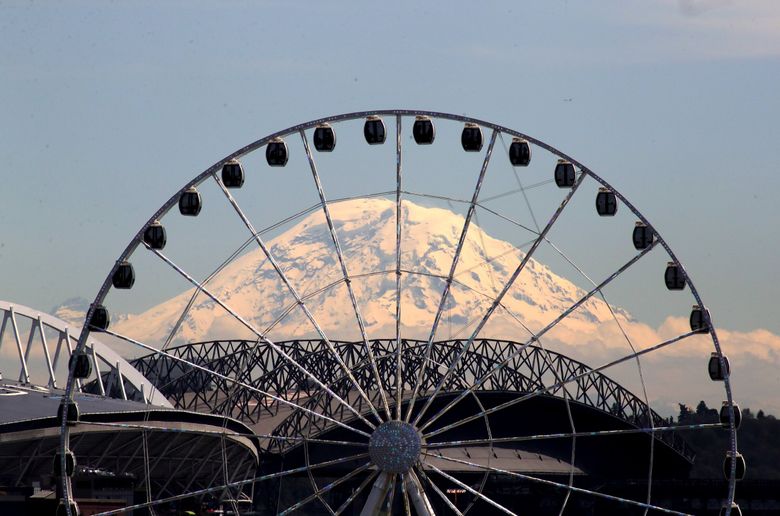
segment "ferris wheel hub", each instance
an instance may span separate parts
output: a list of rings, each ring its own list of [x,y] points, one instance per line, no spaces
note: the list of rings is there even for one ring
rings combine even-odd
[[[401,421],[387,421],[378,426],[374,431],[369,441],[369,454],[373,463],[382,471],[395,474],[407,472],[418,461],[422,445],[422,440],[417,430],[412,424]]]

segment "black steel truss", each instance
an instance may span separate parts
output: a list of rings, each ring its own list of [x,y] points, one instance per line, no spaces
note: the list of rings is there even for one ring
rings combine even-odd
[[[649,407],[637,396],[600,372],[593,372],[589,366],[556,352],[508,341],[483,339],[475,340],[459,362],[456,370],[448,378],[445,391],[456,392],[465,390],[497,364],[517,353],[507,364],[478,387],[477,392],[514,392],[521,394],[547,389],[545,395],[563,398],[565,388],[570,400],[609,414],[636,427],[659,426],[667,425],[667,421]],[[165,351],[172,356],[206,367],[210,370],[339,421],[351,420],[354,415],[315,384],[268,345],[246,340],[224,340],[181,345]],[[250,424],[257,424],[263,416],[276,416],[284,405],[278,401],[170,357],[154,354],[135,359],[132,364],[143,374],[178,408],[233,417]],[[323,340],[293,340],[276,344],[363,414],[369,409],[338,366]],[[379,402],[379,389],[361,342],[333,342],[335,348],[373,402]],[[432,392],[443,375],[442,370],[454,360],[465,341],[453,340],[435,342],[430,360],[445,367],[427,367],[420,386],[420,393]],[[332,423],[295,409],[272,432],[282,436],[313,436],[332,427]],[[383,388],[395,391],[396,375],[396,343],[394,339],[370,340]],[[411,391],[423,358],[426,341],[404,340],[402,345],[401,376],[405,391]],[[673,431],[656,434],[657,438],[690,460],[694,457],[682,438]],[[274,440],[267,451],[283,451],[288,444]]]

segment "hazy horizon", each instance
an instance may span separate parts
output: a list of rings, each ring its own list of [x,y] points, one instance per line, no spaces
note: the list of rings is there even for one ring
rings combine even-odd
[[[74,298],[91,301],[119,253],[149,216],[190,178],[239,147],[284,127],[339,112],[404,107],[463,113],[521,130],[572,155],[612,183],[656,226],[686,267],[712,313],[732,362],[737,395],[757,401],[742,404],[776,411],[780,344],[776,258],[779,254],[776,199],[780,196],[780,137],[777,89],[780,79],[780,9],[774,1],[670,0],[589,3],[564,0],[520,7],[509,1],[477,7],[465,3],[439,8],[405,2],[369,7],[350,3],[306,4],[230,2],[216,6],[178,2],[130,6],[74,2],[66,6],[35,2],[6,2],[0,5],[2,96],[6,100],[0,142],[3,184],[0,190],[0,298],[46,311]],[[331,157],[317,155],[328,195],[335,198],[348,190],[361,194],[394,189],[394,147],[365,148],[358,123],[340,128],[338,148]],[[430,152],[405,142],[410,161],[404,164],[409,189],[468,198],[482,155],[466,156],[458,150],[458,126],[442,124]],[[260,156],[249,160],[246,205],[254,205],[256,220],[268,224],[317,202],[298,142],[291,141],[291,163],[283,172],[265,170]],[[598,276],[632,251],[625,227],[584,215],[566,220],[553,238],[590,274]],[[194,249],[188,266],[203,276],[247,239],[240,224],[223,225],[230,206],[210,202],[216,192],[211,184],[203,225],[175,222],[170,243],[176,250]],[[670,314],[683,315],[691,308],[678,299],[667,305],[627,284],[615,287],[614,304],[625,308],[658,333]],[[117,298],[115,311],[128,314],[166,301],[189,287],[161,274],[158,284],[139,283],[134,301]],[[508,191],[515,181],[498,145],[495,167],[489,170],[486,197]],[[487,234],[518,247],[523,241],[510,226],[480,212]],[[553,187],[535,189],[530,198],[543,220],[560,193]],[[520,178],[528,183],[551,178],[550,161],[535,161]],[[532,223],[521,195],[494,202]],[[554,273],[567,277],[566,266],[551,252],[539,258]],[[576,213],[593,215],[592,191],[579,200]],[[662,290],[656,269],[646,272]],[[705,368],[704,360],[684,366]]]

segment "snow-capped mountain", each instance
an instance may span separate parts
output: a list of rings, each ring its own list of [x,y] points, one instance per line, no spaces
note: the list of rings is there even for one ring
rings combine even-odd
[[[395,275],[395,203],[385,199],[362,199],[330,205],[333,219],[369,338],[395,338]],[[444,209],[426,207],[404,200],[403,207],[402,270],[402,295],[402,337],[427,339],[441,296],[454,252],[463,227],[464,217]],[[326,335],[333,339],[360,340],[358,326],[322,210],[310,215],[279,236],[266,242],[282,270],[301,295]],[[257,245],[226,267],[205,286],[257,330],[276,341],[318,335]],[[469,337],[475,325],[524,255],[507,242],[491,237],[472,221],[436,339]],[[523,325],[537,332],[586,293],[533,258],[502,302],[509,312],[499,308],[479,336],[525,341],[529,335]],[[710,336],[700,335],[642,358],[652,401],[665,413],[674,413],[680,400],[706,399],[711,406],[721,400],[722,388],[708,379],[705,362],[713,348]],[[542,344],[595,367],[633,352],[630,345],[613,319],[606,304],[594,296],[544,337]],[[767,373],[755,375],[741,388],[741,400],[766,407],[765,392],[771,391],[772,368],[776,367],[780,338],[761,329],[747,334],[718,330],[736,371],[746,364],[764,364]],[[252,332],[201,292],[172,338],[173,344],[213,339],[256,338]],[[137,314],[112,314],[112,329],[155,346],[165,342],[194,293],[194,288]],[[656,329],[632,318],[626,311],[614,307],[617,319],[637,350],[689,331],[686,314],[669,317]],[[609,375],[636,393],[642,392],[634,361],[609,370]],[[70,300],[54,310],[56,316],[80,324],[89,302]],[[121,352],[137,356],[138,348],[111,342]]]
[[[91,302],[86,299],[79,297],[74,297],[66,300],[51,309],[49,313],[62,320],[70,324],[75,328],[81,328],[84,322],[84,318]]]
[[[334,204],[330,207],[352,285],[369,338],[394,338],[396,301],[395,250],[396,235],[395,202],[384,199],[362,199]],[[360,332],[324,215],[320,209],[266,243],[283,272],[300,295],[325,334],[333,340],[360,340]],[[402,337],[427,340],[463,226],[464,217],[449,210],[404,201],[402,213]],[[206,284],[206,288],[255,329],[275,341],[319,336],[258,246],[252,246]],[[542,345],[596,367],[689,331],[687,314],[670,315],[657,329],[633,318],[627,311],[614,307],[615,319],[606,304],[595,295],[543,337]],[[509,243],[488,235],[472,220],[450,293],[435,339],[468,338],[494,298],[525,255]],[[479,336],[524,342],[531,336],[524,326],[537,333],[583,296],[585,291],[532,258],[484,329]],[[709,380],[705,366],[713,345],[709,335],[699,335],[642,357],[651,403],[672,414],[680,400],[707,400],[711,405],[721,400],[722,386]],[[255,334],[201,291],[171,339],[171,344],[219,339],[256,338]],[[112,329],[157,347],[166,341],[196,290],[191,289],[137,314],[112,314]],[[776,364],[777,337],[767,345],[768,337],[756,334],[741,335],[721,332],[735,368],[746,361]],[[643,392],[636,362],[632,360],[610,369],[607,374],[635,393]],[[756,399],[768,383],[759,383],[744,390],[742,400]],[[134,356],[145,352],[102,336],[121,352]],[[747,395],[751,388],[759,394]]]
[[[395,263],[396,228],[395,203],[385,199],[361,199],[332,205],[330,209],[357,301],[369,338],[394,337],[396,301]],[[360,339],[359,329],[324,215],[320,209],[266,244],[282,270],[301,296],[326,335],[333,339]],[[402,270],[402,323],[402,335],[409,338],[427,338],[436,312],[464,222],[463,216],[441,208],[429,208],[404,200],[403,207]],[[318,336],[314,328],[257,245],[208,282],[207,288],[253,327],[275,340]],[[455,278],[436,338],[467,337],[522,258],[523,253],[508,243],[489,236],[472,221],[456,271]],[[522,325],[537,331],[586,293],[532,258],[515,284],[502,301],[507,310],[498,309],[480,335],[525,340],[529,335]],[[249,329],[203,293],[199,293],[173,340],[174,344],[216,338],[245,338],[254,335]],[[158,344],[165,341],[195,291],[190,290],[141,313],[120,318],[114,329],[149,343]],[[593,297],[567,319],[556,332],[575,332],[585,343],[602,323],[614,321],[605,303]],[[618,317],[629,322],[628,313],[618,310]]]

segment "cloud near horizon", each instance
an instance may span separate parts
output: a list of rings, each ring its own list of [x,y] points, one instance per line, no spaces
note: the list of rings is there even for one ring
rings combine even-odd
[[[654,408],[665,415],[676,414],[677,402],[693,405],[703,399],[709,406],[717,406],[723,396],[723,387],[706,379],[706,365],[708,356],[713,350],[713,344],[708,335],[698,335],[659,351],[643,355],[641,359],[644,369],[649,397]],[[732,373],[731,379],[735,398],[741,406],[780,415],[780,401],[774,396],[780,386],[780,336],[764,328],[745,332],[718,328],[717,333],[723,352],[729,357]],[[596,325],[597,331],[585,332],[562,324],[541,340],[545,348],[568,355],[595,368],[631,351],[616,324]],[[682,317],[669,317],[656,329],[642,323],[621,321],[623,327],[638,351],[688,331],[688,320]],[[20,369],[19,356],[13,336],[6,330],[0,346],[0,370],[5,378],[15,379]],[[641,395],[640,385],[637,381],[634,362],[630,361],[623,367],[605,371],[606,375],[623,384],[637,395]],[[45,364],[41,347],[37,342],[32,348],[28,363],[34,378],[45,380]],[[504,325],[500,322],[488,328],[508,336],[500,329]],[[382,334],[384,329],[374,328],[372,332],[376,335]],[[516,324],[513,328],[515,340],[522,340],[516,337]]]
[[[709,406],[718,406],[726,396],[721,382],[711,382],[707,373],[707,364],[710,353],[714,351],[713,341],[709,335],[696,335],[656,352],[651,352],[641,357],[651,405],[664,415],[676,414],[677,402],[692,405],[703,399]],[[764,328],[745,332],[716,328],[716,332],[722,351],[729,359],[731,370],[731,383],[735,400],[743,407],[749,407],[780,415],[780,400],[776,395],[780,386],[780,336]],[[584,334],[569,330],[553,331],[552,338],[544,339],[547,347],[572,355],[593,367],[597,367],[618,357],[628,355],[631,351],[615,323],[598,324],[596,332]],[[638,322],[622,322],[623,327],[637,350],[642,350],[689,331],[689,321],[683,317],[668,317],[657,329]],[[637,395],[641,394],[633,363],[628,363],[617,370],[604,372],[627,386]]]

